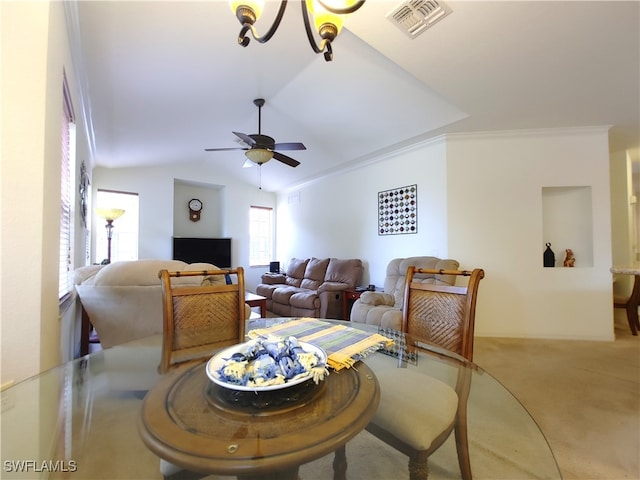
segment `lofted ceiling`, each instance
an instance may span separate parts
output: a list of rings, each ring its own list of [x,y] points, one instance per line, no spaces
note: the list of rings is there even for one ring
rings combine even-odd
[[[610,150],[629,150],[637,164],[640,159],[640,2],[634,1],[445,1],[453,12],[416,38],[410,39],[386,17],[401,1],[371,0],[349,18],[333,46],[334,61],[329,63],[310,49],[304,29],[299,1],[290,1],[278,31],[267,44],[252,42],[244,49],[236,43],[240,26],[226,1],[65,1],[73,55],[90,136],[94,165],[108,167],[144,166],[180,162],[203,162],[249,183],[256,182],[256,168],[242,168],[245,158],[242,151],[204,152],[210,147],[242,147],[232,132],[257,133],[258,114],[252,99],[260,97],[267,99],[262,111],[262,133],[274,137],[277,142],[303,142],[307,151],[284,152],[302,163],[294,169],[273,160],[262,167],[262,188],[276,191],[374,159],[385,152],[446,133],[595,126],[610,126]],[[256,28],[263,34],[277,10],[278,2],[268,2]]]

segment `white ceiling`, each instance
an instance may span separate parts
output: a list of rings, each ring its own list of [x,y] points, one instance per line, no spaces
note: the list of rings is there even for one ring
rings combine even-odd
[[[257,133],[257,109],[251,101],[259,96],[267,100],[262,112],[262,133],[274,137],[277,142],[303,142],[307,151],[282,152],[302,162],[296,169],[272,160],[262,168],[262,186],[267,190],[277,190],[368,160],[387,150],[449,132],[461,132],[611,125],[611,150],[631,149],[634,160],[640,159],[640,1],[495,1],[445,2],[454,12],[412,41],[385,17],[400,1],[370,0],[351,17],[334,44],[334,61],[329,63],[312,51],[307,41],[298,1],[290,1],[278,31],[268,43],[240,47],[235,40],[241,27],[225,1],[66,2],[75,64],[93,141],[94,164],[109,167],[142,166],[173,162],[205,162],[251,183],[256,181],[255,169],[242,169],[245,158],[242,151],[208,153],[203,148],[240,146],[231,132]],[[269,2],[257,27],[262,34],[276,13],[277,2]]]

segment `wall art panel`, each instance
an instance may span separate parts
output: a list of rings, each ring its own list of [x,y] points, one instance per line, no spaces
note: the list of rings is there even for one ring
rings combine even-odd
[[[378,235],[414,234],[417,233],[417,184],[415,184],[389,190],[382,191],[378,193]]]

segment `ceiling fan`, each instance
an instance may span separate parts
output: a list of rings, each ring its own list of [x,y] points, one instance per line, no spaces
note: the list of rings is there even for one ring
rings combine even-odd
[[[215,151],[244,150],[247,157],[250,161],[260,166],[267,162],[272,158],[292,167],[297,167],[300,162],[275,150],[307,150],[303,144],[298,142],[282,143],[276,143],[272,137],[261,134],[261,109],[265,102],[261,97],[252,101],[258,108],[258,134],[248,134],[236,132],[232,132],[245,143],[248,147],[212,148],[208,148],[204,151]]]

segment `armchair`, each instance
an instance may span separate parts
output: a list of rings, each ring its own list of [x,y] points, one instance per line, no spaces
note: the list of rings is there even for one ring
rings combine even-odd
[[[189,264],[176,260],[150,259],[114,262],[108,265],[87,266],[77,269],[74,276],[75,285],[81,304],[83,313],[82,356],[88,352],[89,326],[94,326],[103,349],[163,333],[161,281],[158,277],[158,272],[163,269],[182,272],[211,270],[219,268],[209,263],[197,263]],[[175,278],[172,282],[177,285],[198,285],[215,282],[225,284],[227,278],[206,279],[201,275],[186,276]],[[246,319],[252,314],[248,304],[245,308]],[[231,275],[232,282],[236,282],[235,276]]]
[[[388,264],[384,284],[384,292],[363,292],[359,299],[354,303],[350,317],[350,321],[376,325],[401,331],[402,323],[402,312],[404,300],[405,280],[407,270],[410,265],[419,268],[433,270],[456,270],[459,266],[459,262],[451,259],[442,259],[430,256],[416,256],[418,257],[398,258],[394,259]],[[455,275],[429,274],[416,275],[416,280],[422,283],[441,285],[455,285]]]

